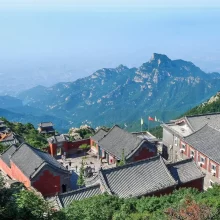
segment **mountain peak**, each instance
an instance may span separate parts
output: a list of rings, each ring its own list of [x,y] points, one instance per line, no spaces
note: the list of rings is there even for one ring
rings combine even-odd
[[[121,64],[115,69],[120,71],[124,70],[127,70],[128,68],[128,67]]]
[[[164,62],[168,62],[166,61],[170,62],[171,61],[167,56],[163,54],[153,53],[153,55],[151,57],[150,62],[156,62],[154,61],[159,62],[157,61]]]

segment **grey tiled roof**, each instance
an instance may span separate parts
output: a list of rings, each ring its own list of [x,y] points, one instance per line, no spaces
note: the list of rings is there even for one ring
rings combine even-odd
[[[171,174],[176,181],[178,181],[179,184],[190,182],[190,181],[204,177],[204,175],[198,167],[192,158],[184,160],[175,163],[169,164],[167,166]]]
[[[120,128],[120,127],[116,125],[111,129],[110,129],[108,133],[98,142],[99,146],[103,149],[117,157],[119,159],[121,159],[122,153],[124,149],[124,154],[126,158],[137,148],[138,148],[143,141],[143,139],[137,137],[137,136],[130,133]]]
[[[195,131],[199,130],[201,128],[206,124],[210,125],[212,127],[217,129],[218,131],[220,128],[220,113],[213,113],[211,114],[207,114],[191,116],[186,116],[187,119],[191,126],[194,130]]]
[[[10,130],[6,125],[2,124],[0,124],[0,132],[2,133],[6,133],[10,131]]]
[[[11,135],[5,136],[7,137],[3,139],[2,142],[7,141],[11,141],[15,140],[16,143],[20,142],[17,140],[17,135],[16,135],[13,133],[9,134]]]
[[[39,168],[46,164],[50,166],[58,171],[63,172],[68,172],[66,168],[61,165],[57,160],[50,155],[25,143],[24,143],[20,145],[12,156],[11,159],[28,178],[33,178],[34,175],[38,172],[38,168]]]
[[[211,159],[218,163],[220,163],[220,132],[217,130],[213,128],[208,125],[205,125],[204,127],[190,135],[184,138],[184,141],[188,143],[191,146],[200,152],[204,154]]]
[[[11,145],[5,152],[4,151],[0,157],[7,165],[8,167],[12,167],[10,165],[10,158],[15,151],[16,151],[17,147],[16,145]]]
[[[76,190],[60,194],[58,196],[59,201],[62,207],[65,207],[72,203],[75,200],[80,200],[91,197],[102,194],[101,190],[100,189],[100,185],[99,184],[91,186]]]
[[[135,197],[146,195],[150,194],[163,189],[177,185],[177,182],[173,178],[165,165],[163,159],[159,156],[157,156],[152,158],[128,164],[111,169],[101,170],[99,174],[101,181],[105,188],[108,193],[117,195],[122,198]]]
[[[105,130],[101,129],[97,132],[96,133],[95,135],[91,137],[91,139],[97,142],[101,140],[107,133]]]
[[[70,138],[66,135],[63,134],[59,135],[55,135],[47,139],[49,141],[47,142],[54,143],[58,143],[66,141],[70,140],[68,139]]]
[[[57,211],[63,208],[61,204],[57,195],[55,196],[49,197],[45,197],[45,199],[51,206],[53,210],[55,209]]]
[[[38,125],[41,127],[49,127],[53,126],[53,123],[51,122],[43,122]]]

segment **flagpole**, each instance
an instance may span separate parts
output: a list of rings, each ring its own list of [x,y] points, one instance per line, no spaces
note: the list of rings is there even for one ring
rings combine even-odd
[[[148,133],[149,131],[149,116],[148,118]]]

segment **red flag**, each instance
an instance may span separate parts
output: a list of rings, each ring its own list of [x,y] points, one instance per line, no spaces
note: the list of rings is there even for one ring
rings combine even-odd
[[[149,116],[148,120],[150,121],[154,121],[154,118],[153,118]]]

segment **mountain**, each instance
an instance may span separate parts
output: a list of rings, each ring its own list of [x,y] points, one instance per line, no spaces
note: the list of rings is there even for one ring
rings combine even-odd
[[[0,107],[3,108],[14,108],[22,106],[22,102],[21,100],[14,97],[9,96],[5,95],[7,96],[0,96]]]
[[[57,67],[45,68],[41,67],[37,69],[38,68],[32,67],[33,68],[29,67],[23,69],[11,67],[12,68],[13,68],[11,71],[9,66],[7,69],[5,66],[5,73],[0,73],[1,78],[2,80],[0,88],[0,95],[9,95],[13,96],[18,94],[20,92],[34,87],[38,85],[49,86],[51,86],[59,82],[74,81],[72,80],[76,79],[74,72],[77,72],[77,70],[71,70],[65,67],[66,66],[61,67]]]
[[[43,110],[48,114],[65,119],[77,126],[83,123],[90,123],[94,127],[100,125],[111,125],[115,123],[124,123],[138,121],[142,116],[146,122],[149,115],[156,116],[162,120],[165,121],[178,116],[207,99],[218,91],[220,87],[220,74],[216,73],[206,73],[192,63],[182,60],[171,60],[165,55],[154,53],[149,61],[143,64],[138,68],[131,68],[121,65],[116,68],[104,68],[97,71],[85,78],[79,79],[73,82],[56,84],[50,87],[36,87],[21,93],[17,96],[25,103],[29,106]]]
[[[23,105],[22,100],[9,96],[0,96],[0,117],[4,117],[10,120],[11,121],[25,123],[29,123],[27,122],[33,123],[36,128],[40,122],[47,121],[52,121],[55,125],[55,129],[57,124],[58,125],[59,131],[67,131],[69,127],[71,125],[69,122],[52,115],[46,114],[45,111],[38,108],[30,107],[32,106]]]
[[[4,117],[13,122],[28,123],[32,123],[37,129],[37,126],[40,122],[51,121],[54,123],[54,128],[60,132],[67,132],[69,127],[72,125],[68,123],[68,122],[64,120],[51,115],[44,115],[38,116],[29,114],[19,113],[7,110],[7,109],[0,108],[0,117]]]
[[[220,112],[220,92],[216,92],[218,93],[216,94],[210,98],[205,102],[204,102],[188,111],[183,115],[192,115],[205,114],[209,113]]]

